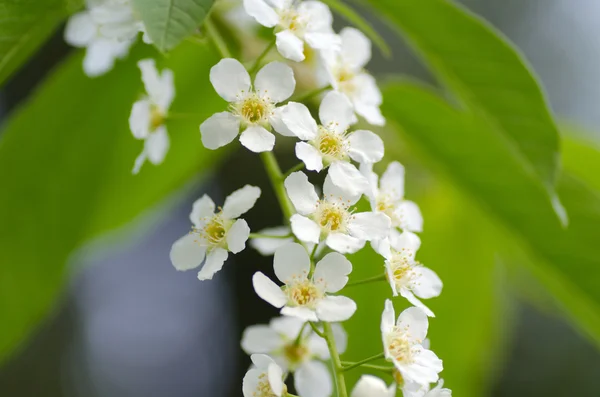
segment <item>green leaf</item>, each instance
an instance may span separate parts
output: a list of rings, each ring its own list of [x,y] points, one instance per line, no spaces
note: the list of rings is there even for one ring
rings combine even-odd
[[[494,28],[462,7],[450,1],[430,0],[370,0],[369,3],[386,17],[422,58],[442,84],[446,85],[459,101],[486,122],[489,131],[498,135],[499,140],[507,141],[502,146],[510,147],[516,157],[520,158],[521,167],[541,180],[553,198],[559,153],[559,140],[557,128],[550,114],[545,97],[532,73],[517,50]],[[561,209],[557,206],[557,214],[561,216]]]
[[[144,23],[148,34],[157,48],[161,51],[165,52],[174,48],[187,37],[191,35],[202,23],[207,16],[215,0],[133,0],[133,5],[135,9]]]
[[[600,246],[597,240],[597,231],[600,227],[600,194],[567,173],[561,176],[558,186],[558,191],[570,216],[570,225],[565,229],[555,219],[552,206],[541,183],[533,176],[521,167],[514,154],[501,138],[489,131],[479,118],[467,112],[455,110],[438,96],[411,83],[390,85],[385,91],[384,112],[393,125],[410,144],[412,149],[426,157],[435,168],[449,178],[494,218],[502,230],[506,230],[533,261],[543,263],[543,271],[537,273],[558,294],[558,286],[564,290],[559,297],[573,316],[596,341],[600,342],[600,291],[597,287],[597,281],[600,277]],[[573,301],[581,302],[581,306],[573,305]]]
[[[69,13],[81,5],[81,0],[1,0],[0,6],[0,85],[28,59],[33,53],[55,30]]]
[[[0,360],[5,359],[47,313],[52,306],[65,281],[67,259],[74,250],[90,239],[125,224],[189,180],[193,175],[212,166],[224,152],[203,150],[198,130],[199,123],[222,106],[208,80],[209,69],[219,59],[209,46],[186,45],[172,53],[165,65],[175,72],[176,97],[172,107],[174,113],[196,113],[195,117],[167,122],[172,144],[164,163],[158,167],[146,163],[138,176],[130,175],[134,160],[142,149],[142,142],[133,138],[128,127],[128,119],[132,104],[143,91],[140,74],[135,61],[142,51],[149,51],[150,47],[138,48],[127,61],[120,62],[114,71],[100,78],[90,79],[83,75],[81,68],[82,54],[78,54],[67,61],[39,88],[33,97],[11,119],[4,129],[0,149],[0,220],[0,251],[3,255],[0,270],[0,317],[3,321],[0,336]]]

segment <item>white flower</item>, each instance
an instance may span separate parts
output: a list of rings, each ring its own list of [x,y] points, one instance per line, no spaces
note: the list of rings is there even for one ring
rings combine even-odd
[[[294,238],[290,236],[289,238],[274,238],[264,237],[254,238],[250,241],[250,245],[262,255],[267,256],[272,256],[279,247],[288,243],[293,242]],[[258,234],[261,234],[273,236],[288,236],[291,232],[290,228],[286,226],[279,226],[264,229],[259,231]]]
[[[371,41],[361,32],[354,28],[346,27],[340,33],[342,44],[340,51],[323,51],[322,55],[328,71],[329,82],[335,90],[345,94],[351,101],[357,114],[363,117],[371,124],[380,126],[385,124],[385,120],[381,113],[379,108],[382,102],[382,96],[374,78],[363,69],[371,57]]]
[[[339,188],[332,183],[329,174],[326,178],[323,188],[323,198],[319,199],[314,187],[308,180],[307,176],[301,172],[294,172],[284,182],[287,193],[298,213],[293,215],[290,220],[292,230],[298,239],[304,242],[317,244],[323,239],[330,248],[341,253],[354,253],[363,247],[366,241],[374,239],[382,239],[388,236],[390,229],[390,220],[385,214],[372,212],[353,213],[352,207],[358,200],[360,196],[349,196],[346,191]]]
[[[356,384],[352,392],[351,393],[350,397],[394,397],[396,394],[396,386],[397,385],[393,384],[388,387],[384,381],[377,377],[370,375],[363,375]]]
[[[369,130],[359,130],[352,132],[347,131],[353,122],[354,115],[352,105],[344,95],[333,91],[325,96],[321,103],[319,110],[320,125],[314,120],[306,106],[300,103],[292,102],[282,108],[281,115],[281,120],[292,133],[303,141],[296,144],[296,156],[305,163],[307,170],[321,171],[325,166],[329,166],[329,174],[334,184],[347,190],[350,194],[354,195],[366,192],[369,187],[368,179],[353,165],[349,163],[350,159],[362,163],[374,163],[380,161],[384,154],[384,144],[379,136]]]
[[[248,327],[244,332],[241,344],[244,351],[249,354],[258,353],[269,354],[285,372],[294,372],[295,387],[301,397],[329,397],[333,390],[332,382],[327,366],[319,360],[327,360],[331,357],[325,341],[314,333],[310,327],[306,327],[305,321],[295,317],[280,317],[272,320],[269,325],[257,325]],[[331,324],[337,349],[340,354],[345,351],[347,344],[347,336],[340,324]]]
[[[240,133],[240,126],[243,131],[240,137],[240,142],[247,148],[254,152],[272,151],[275,141],[275,137],[270,131],[272,126],[279,131],[276,121],[276,104],[285,100],[291,96],[295,88],[295,81],[292,69],[288,66],[280,62],[272,62],[263,67],[257,74],[252,88],[249,74],[241,63],[235,59],[225,58],[210,69],[210,80],[217,93],[224,99],[230,103],[229,111],[214,114],[200,125],[200,129],[204,146],[209,149],[216,149],[230,143]]]
[[[343,255],[336,253],[329,253],[317,263],[313,275],[310,274],[311,262],[308,254],[302,245],[295,243],[290,243],[279,248],[274,254],[274,269],[276,277],[286,285],[280,287],[261,272],[255,273],[253,277],[253,285],[257,295],[275,307],[280,308],[283,315],[297,317],[306,321],[320,321],[335,322],[344,321],[350,318],[356,310],[356,303],[345,296],[333,296],[328,294],[340,291],[346,284],[348,280],[347,276],[352,270],[352,265]]]
[[[276,27],[276,43],[279,53],[285,58],[298,62],[305,60],[304,49],[304,42],[314,49],[329,51],[339,49],[341,41],[333,31],[332,26],[333,17],[328,7],[320,1],[272,0],[244,0],[244,6],[247,13],[255,18],[257,22],[266,27]]]
[[[88,2],[88,9],[71,16],[67,23],[65,31],[65,41],[73,46],[88,48],[83,63],[84,72],[90,77],[100,76],[113,68],[115,60],[126,56],[138,33],[143,30],[143,24],[135,18],[130,2],[125,0],[107,0],[99,2]]]
[[[443,283],[435,272],[415,261],[415,255],[420,246],[421,242],[418,236],[409,232],[403,232],[402,234],[392,233],[389,238],[390,246],[385,263],[386,275],[393,292],[393,297],[399,294],[405,298],[412,304],[421,309],[429,316],[433,317],[434,313],[417,298],[427,299],[439,296],[442,289]]]
[[[430,390],[430,385],[419,385],[413,382],[406,382],[402,390],[404,397],[451,397],[452,393],[450,389],[443,388],[444,380],[440,379],[435,387]]]
[[[443,368],[442,362],[432,351],[427,349],[421,344],[426,337],[428,326],[428,320],[426,315],[421,309],[414,307],[408,308],[402,312],[395,323],[395,313],[391,300],[386,300],[381,322],[381,328],[384,351],[386,359],[392,362],[405,382],[413,382],[423,386],[438,380],[438,374]]]
[[[212,279],[213,275],[221,269],[230,252],[235,254],[241,252],[245,247],[246,242],[249,236],[250,230],[245,220],[237,218],[252,208],[261,194],[261,190],[257,187],[247,185],[235,191],[227,197],[222,209],[215,214],[215,205],[209,196],[204,195],[194,203],[190,218],[193,225],[192,232],[182,237],[173,244],[170,254],[171,261],[176,269],[181,271],[196,268],[203,262],[206,256],[206,262],[197,275],[200,280]]]
[[[423,219],[420,210],[416,203],[404,199],[405,171],[404,167],[399,162],[395,161],[390,163],[380,179],[372,170],[372,166],[367,163],[361,164],[360,170],[366,176],[369,181],[370,188],[366,194],[369,198],[372,210],[384,213],[389,216],[392,221],[392,226],[410,232],[421,232],[423,229]]]
[[[243,383],[242,388],[244,397],[281,397],[286,389],[283,379],[283,371],[269,356],[262,354],[252,354],[251,359],[255,367],[248,370],[243,379]]]
[[[147,95],[134,103],[129,120],[130,128],[134,137],[138,139],[144,140],[144,148],[135,161],[133,172],[136,175],[147,158],[154,165],[162,163],[170,145],[166,127],[164,123],[167,117],[168,110],[174,98],[173,72],[168,69],[163,70],[161,74],[158,73],[153,59],[145,59],[138,62]]]

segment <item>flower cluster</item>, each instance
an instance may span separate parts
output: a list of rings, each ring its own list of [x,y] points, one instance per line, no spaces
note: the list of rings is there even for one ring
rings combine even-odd
[[[243,380],[244,397],[295,396],[288,391],[287,376],[293,376],[293,387],[300,397],[329,397],[337,390],[337,396],[348,397],[343,372],[379,359],[389,364],[375,367],[388,374],[393,383],[365,374],[349,394],[353,397],[394,396],[399,388],[405,397],[446,397],[452,395],[438,375],[444,368],[426,338],[432,311],[421,301],[441,295],[442,282],[435,272],[416,261],[423,221],[418,205],[404,198],[405,169],[399,162],[390,162],[380,178],[373,167],[384,158],[384,143],[376,133],[363,127],[368,124],[379,126],[386,122],[379,109],[383,99],[374,78],[364,69],[371,57],[371,41],[356,28],[345,28],[337,35],[332,28],[332,13],[324,3],[308,0],[243,0],[243,10],[259,24],[274,30],[272,41],[250,69],[238,60],[226,56],[213,66],[208,77],[217,94],[224,100],[223,111],[210,116],[199,125],[201,143],[213,151],[233,142],[238,135],[242,146],[262,156],[287,224],[253,233],[242,215],[251,210],[261,195],[261,188],[247,185],[230,194],[219,208],[206,194],[194,202],[190,216],[191,231],[173,244],[170,255],[173,266],[182,271],[200,267],[198,279],[209,280],[223,267],[229,255],[243,252],[247,242],[265,256],[273,255],[274,281],[259,270],[251,279],[256,295],[279,310],[280,315],[268,324],[247,327],[240,344],[253,363]],[[354,283],[388,281],[392,297],[402,296],[411,306],[396,317],[391,299],[385,302],[381,319],[382,353],[355,363],[341,361],[340,356],[346,349],[347,339],[342,323],[353,316],[358,306],[344,293],[354,266],[345,255],[362,250],[368,243],[381,258],[379,275]],[[73,17],[67,28],[66,38],[73,44],[88,47],[84,68],[92,76],[110,68],[115,58],[124,54],[144,25],[134,19],[128,0],[108,0],[88,5],[88,10]],[[144,141],[144,148],[134,163],[135,174],[146,160],[156,165],[163,161],[170,145],[166,125],[175,93],[173,73],[168,68],[159,73],[152,59],[138,62],[146,94],[133,105],[129,122],[134,137]],[[314,69],[315,81],[324,81],[323,87],[298,95],[294,64],[306,61],[308,54],[317,54],[324,70]],[[298,165],[283,175],[273,154],[277,134],[296,140],[295,149]],[[281,58],[262,65],[262,60],[275,47]],[[322,187],[308,180],[317,173],[325,174]],[[313,116],[311,105],[319,98],[318,117]],[[359,210],[361,198],[370,205],[370,211]],[[329,362],[336,377],[330,375]]]

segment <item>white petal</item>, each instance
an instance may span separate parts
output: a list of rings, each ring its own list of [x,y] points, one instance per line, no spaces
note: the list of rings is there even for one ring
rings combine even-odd
[[[284,183],[287,193],[295,208],[300,214],[305,215],[313,213],[315,210],[319,200],[314,187],[308,180],[308,177],[302,171],[298,171],[291,174],[286,178]]]
[[[384,155],[384,143],[378,135],[368,130],[357,130],[349,136],[348,141],[350,145],[349,154],[352,159],[360,163],[375,163],[380,161]]]
[[[200,228],[204,226],[206,219],[214,215],[215,208],[215,204],[209,196],[205,194],[200,198],[193,203],[192,210],[190,214],[190,220],[195,227]]]
[[[394,277],[393,273],[393,269],[389,261],[385,260],[385,271],[387,278],[387,280],[392,290],[392,294],[394,297],[398,296],[398,291]]]
[[[293,241],[293,236],[288,238],[255,238],[250,241],[250,245],[262,255],[267,256],[273,255],[275,253],[276,249],[285,244]],[[291,233],[291,228],[284,226],[268,228],[259,231],[258,234],[270,235],[277,236],[283,236],[287,235]]]
[[[251,209],[255,204],[261,194],[261,189],[257,187],[249,185],[245,185],[245,186],[231,193],[225,200],[222,212],[223,216],[229,219],[233,219],[237,218]]]
[[[386,215],[382,213],[370,212],[361,212],[353,215],[349,223],[348,228],[350,235],[357,238],[369,241],[373,239],[383,239],[389,235],[391,224],[390,218]]]
[[[353,97],[354,99],[352,100],[356,110],[358,104],[361,104],[365,106],[373,106],[377,107],[382,104],[383,98],[381,92],[374,77],[365,72],[355,76],[353,82],[358,89],[358,90]]]
[[[170,258],[173,265],[179,271],[189,270],[195,268],[201,264],[205,257],[206,247],[200,244],[198,235],[192,233],[188,233],[176,241],[173,245],[170,251]]]
[[[205,147],[212,150],[219,148],[228,144],[239,134],[240,122],[235,116],[228,112],[221,112],[213,115],[203,122],[200,127],[202,142]]]
[[[279,280],[288,285],[293,279],[306,279],[307,276],[310,269],[310,259],[306,250],[302,245],[295,243],[290,243],[281,247],[275,252],[273,264],[275,274]]]
[[[357,201],[356,197],[360,198],[363,193],[369,190],[370,186],[368,181],[364,175],[352,164],[344,161],[336,161],[330,165],[328,175],[332,183],[341,191],[345,192],[344,197],[350,197]]]
[[[143,149],[141,153],[139,154],[135,160],[133,169],[132,170],[132,174],[136,175],[137,174],[138,174],[140,170],[147,158],[147,155],[144,149]]]
[[[208,252],[206,256],[206,260],[204,265],[198,274],[198,280],[211,280],[215,273],[221,270],[228,256],[228,251],[222,248],[215,248]]]
[[[210,69],[210,80],[217,93],[224,99],[229,102],[233,102],[243,97],[249,90],[251,86],[250,76],[242,64],[235,59],[229,58],[225,58]]]
[[[374,376],[370,375],[363,375],[359,380],[352,391],[350,397],[394,397],[396,394],[395,385],[391,385],[389,388],[383,380]]]
[[[151,112],[150,108],[151,106],[150,102],[146,99],[141,99],[143,100],[136,101],[133,105],[129,119],[129,123],[130,129],[133,135],[137,139],[144,139],[148,137],[150,133]]]
[[[69,44],[76,47],[83,47],[89,44],[95,37],[97,32],[97,28],[89,13],[85,11],[84,12],[80,12],[71,16],[67,22],[64,35],[65,41]]]
[[[97,39],[88,45],[83,63],[83,67],[85,74],[89,77],[94,77],[99,76],[107,72],[113,68],[116,57],[115,50],[116,43],[110,40],[102,39]]]
[[[382,334],[387,334],[392,330],[395,325],[396,320],[395,315],[395,311],[391,300],[387,299],[385,303],[385,307],[382,314],[380,330],[381,330]]]
[[[323,163],[321,154],[316,148],[309,144],[305,142],[297,142],[295,147],[295,151],[297,158],[303,162],[308,170],[320,172],[323,168]]]
[[[386,121],[380,110],[379,105],[367,103],[360,101],[355,101],[354,106],[356,113],[361,116],[369,123],[376,126],[385,126]]]
[[[283,121],[283,112],[287,105],[275,108],[270,118],[269,117],[269,122],[275,131],[283,136],[294,137],[297,136],[287,127]]]
[[[317,304],[316,312],[320,321],[335,322],[346,321],[354,314],[357,308],[356,303],[350,298],[343,296],[327,296]]]
[[[245,247],[250,233],[250,229],[246,221],[242,219],[238,219],[231,227],[228,231],[226,239],[227,241],[227,247],[230,252],[236,254],[242,251]]]
[[[381,177],[380,184],[380,189],[382,193],[388,195],[394,201],[404,199],[405,171],[405,169],[402,164],[396,161],[390,163]]]
[[[163,69],[161,75],[160,80],[161,88],[159,96],[152,98],[163,112],[166,112],[170,106],[173,100],[175,95],[174,78],[174,74],[172,70],[168,69]]]
[[[403,200],[398,206],[396,213],[400,221],[400,227],[404,230],[415,232],[422,232],[423,228],[423,220],[421,212],[417,204],[411,201]]]
[[[371,58],[371,41],[359,30],[351,27],[347,27],[341,30],[340,35],[342,42],[342,57],[345,63],[355,70],[361,69],[368,63]]]
[[[352,271],[352,263],[342,255],[338,253],[329,253],[322,259],[316,265],[313,277],[316,283],[325,285],[325,292],[335,293],[342,289],[348,281],[348,276]]]
[[[304,50],[304,42],[299,38],[295,34],[289,30],[285,30],[280,32],[276,33],[276,45],[279,53],[285,58],[296,62],[300,62],[305,59]]]
[[[317,244],[319,243],[321,230],[318,224],[306,217],[298,214],[294,214],[290,219],[292,231],[297,238],[301,241],[309,243]]]
[[[414,259],[416,253],[420,247],[421,241],[419,237],[415,234],[407,231],[400,233],[396,230],[392,230],[392,233],[390,233],[390,240],[392,248],[396,251],[400,252],[404,252],[412,259]]]
[[[424,304],[409,290],[403,287],[400,291],[400,295],[407,299],[409,303],[410,303],[415,307],[420,309],[429,317],[435,317],[435,314]]]
[[[328,6],[322,2],[309,0],[307,1],[300,2],[297,7],[297,12],[301,18],[305,18],[308,22],[307,31],[318,32],[325,32],[332,31],[333,16]]]
[[[316,50],[325,51],[338,51],[341,46],[341,41],[340,37],[336,34],[327,32],[308,32],[304,34],[304,39],[309,46]]]
[[[286,295],[277,284],[276,284],[261,272],[254,273],[254,275],[252,280],[254,289],[258,296],[275,307],[280,308],[284,306],[287,301]]]
[[[333,233],[328,235],[326,241],[326,245],[333,250],[343,254],[347,254],[354,253],[358,251],[364,247],[366,241],[345,234],[339,233]]]
[[[415,295],[421,298],[426,299],[436,297],[440,295],[442,290],[443,284],[441,280],[437,274],[432,270],[428,268],[419,265],[416,269],[420,275],[416,284],[412,289]]]
[[[283,342],[279,335],[276,331],[265,325],[254,325],[246,328],[242,335],[241,346],[242,348],[247,354],[260,353],[268,354],[282,347]]]
[[[295,340],[303,327],[305,323],[303,320],[297,318],[291,317],[278,317],[270,320],[270,327],[274,330],[280,335],[282,335],[289,340]]]
[[[303,104],[295,102],[291,102],[282,108],[282,121],[293,134],[302,140],[311,140],[315,138],[318,131],[318,127],[316,122],[313,118],[308,108]]]
[[[402,312],[398,318],[397,322],[397,326],[402,329],[407,329],[410,340],[418,341],[419,343],[426,338],[428,327],[428,320],[426,314],[421,309],[414,307],[410,307]]]
[[[161,98],[163,95],[163,91],[162,82],[156,67],[154,59],[144,59],[137,62],[137,64],[141,72],[142,78],[144,85],[146,91],[153,100],[156,98]]]
[[[269,355],[263,354],[252,354],[251,356],[251,360],[252,362],[259,370],[264,371],[268,370],[269,366],[275,362]]]
[[[353,121],[354,117],[354,110],[352,104],[344,94],[334,91],[330,91],[323,99],[319,108],[319,117],[323,126],[339,133],[344,132],[347,130]]]
[[[260,126],[250,126],[241,134],[240,139],[241,144],[250,150],[256,153],[270,151],[273,149],[275,142],[275,136],[264,128]]]
[[[304,321],[318,321],[317,315],[315,311],[306,307],[292,307],[286,306],[281,309],[280,313],[283,315],[298,318]]]
[[[275,26],[279,21],[279,17],[275,10],[268,5],[264,0],[244,0],[243,3],[245,11],[251,16],[260,24],[270,28]]]
[[[296,83],[293,71],[289,66],[281,62],[271,62],[263,67],[257,74],[255,80],[254,85],[257,92],[261,97],[267,97],[272,103],[278,103],[287,99],[293,94]]]
[[[256,395],[258,386],[260,381],[259,378],[263,373],[263,370],[255,369],[248,370],[243,379],[242,389],[244,397],[253,397]]]
[[[325,364],[318,361],[307,361],[300,366],[296,371],[294,375],[294,385],[300,397],[330,397],[333,391],[333,386],[329,370],[325,365]]]
[[[268,378],[271,389],[277,397],[281,397],[283,390],[284,386],[283,379],[283,373],[280,367],[275,363],[271,363],[268,368]]]
[[[369,183],[369,188],[365,194],[370,200],[372,209],[376,209],[376,199],[379,193],[379,178],[377,174],[373,170],[373,163],[361,163],[359,166],[359,170],[367,179]]]
[[[162,163],[170,146],[170,141],[165,126],[161,126],[154,130],[145,141],[145,151],[147,155],[150,162],[156,165]]]
[[[337,350],[340,355],[346,352],[348,341],[348,336],[346,332],[341,324],[334,323],[330,326],[332,326],[332,332],[334,337]]]
[[[352,206],[359,200],[361,196],[360,194],[352,195],[348,192],[348,189],[342,189],[337,185],[333,183],[329,172],[325,179],[323,186],[323,196],[325,200],[332,201],[342,202],[346,206]]]
[[[439,378],[438,373],[442,371],[443,367],[442,361],[431,351],[429,350],[422,349],[420,353],[414,355],[414,363],[411,365],[406,365],[401,368],[401,372],[405,379],[410,379],[421,384],[426,384],[436,382]]]

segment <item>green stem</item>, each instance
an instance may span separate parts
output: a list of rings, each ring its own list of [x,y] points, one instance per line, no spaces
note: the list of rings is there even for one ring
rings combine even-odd
[[[281,170],[273,153],[269,151],[260,153],[260,155],[273,188],[282,210],[284,216],[289,224],[290,217],[295,213],[294,208],[287,195],[284,184],[284,179]]]
[[[311,99],[331,89],[332,89],[331,85],[327,85],[327,86],[319,88],[316,89],[297,96],[290,99],[289,102],[297,102],[301,103]]]
[[[210,18],[205,18],[204,24],[206,31],[208,35],[211,39],[213,43],[223,58],[233,58],[229,50],[225,41],[216,27]]]
[[[317,326],[312,322],[309,322],[310,325],[314,332],[319,336],[324,339],[326,338],[325,334],[319,330]]]
[[[302,338],[302,336],[306,327],[309,322],[305,322],[301,328],[295,340],[294,345],[298,346],[298,344],[299,346]]]
[[[358,362],[354,362],[353,364],[343,367],[342,366],[342,371],[347,371],[354,368],[358,367],[375,360],[381,359],[385,357],[384,353],[381,353],[374,356],[365,359]]]
[[[305,165],[303,162],[302,162],[287,170],[284,175],[284,179],[286,178],[293,173],[304,169]]]
[[[292,234],[280,235],[273,235],[257,233],[250,233],[249,238],[256,239],[260,238],[277,239],[286,239],[294,236]]]
[[[381,275],[380,275],[361,280],[360,280],[353,282],[349,282],[345,287],[354,286],[365,284],[382,281],[386,281],[387,279],[385,274]]]
[[[344,371],[335,342],[335,341],[330,323],[322,322],[323,326],[325,338],[330,354],[334,369],[335,376],[337,388],[337,393],[338,397],[348,397],[348,393],[347,393],[344,375],[343,371]]]
[[[273,40],[269,44],[265,49],[258,57],[251,68],[249,69],[249,73],[250,75],[254,75],[258,70],[263,60],[269,53],[275,45],[277,41]]]
[[[390,373],[394,371],[394,367],[392,366],[386,366],[367,364],[363,364],[359,367],[370,369],[381,371],[386,373]],[[355,362],[343,361],[342,360],[342,364],[346,367],[356,364]]]

